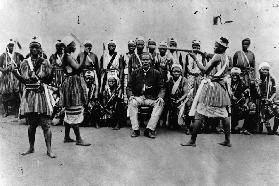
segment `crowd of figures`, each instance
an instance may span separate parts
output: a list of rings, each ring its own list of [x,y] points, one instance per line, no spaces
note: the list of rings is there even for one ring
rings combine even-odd
[[[196,40],[192,40],[192,49],[184,55],[177,47],[177,41],[173,38],[169,38],[167,42],[163,41],[157,45],[155,41],[150,39],[146,42],[142,36],[128,42],[128,52],[122,55],[117,52],[117,43],[111,39],[103,49],[103,53],[99,60],[96,54],[92,53],[92,42],[86,40],[83,44],[84,49],[75,59],[72,54],[76,51],[76,42],[74,36],[67,36],[55,44],[56,52],[48,58],[42,49],[40,37],[33,37],[29,45],[30,53],[25,57],[14,50],[18,43],[10,38],[5,51],[0,58],[1,83],[0,89],[5,117],[9,114],[9,105],[12,104],[17,112],[15,117],[25,118],[29,126],[28,133],[30,148],[24,155],[34,152],[34,147],[36,128],[39,124],[43,128],[47,149],[47,153],[51,158],[56,156],[51,150],[51,143],[50,118],[55,126],[60,123],[65,126],[65,135],[64,142],[74,142],[78,145],[89,146],[81,137],[78,125],[99,127],[109,126],[118,131],[129,120],[132,127],[131,137],[136,137],[140,135],[140,121],[139,116],[141,112],[150,112],[150,118],[144,131],[146,137],[155,138],[157,126],[180,129],[186,133],[192,135],[190,141],[180,145],[187,146],[195,146],[197,134],[201,132],[223,132],[226,140],[220,145],[231,146],[230,133],[241,133],[249,135],[253,133],[262,133],[264,125],[268,133],[277,135],[279,111],[275,98],[276,94],[275,81],[269,72],[271,66],[266,62],[260,63],[258,73],[255,69],[255,54],[248,49],[251,42],[249,38],[242,40],[242,49],[236,52],[232,58],[225,53],[229,43],[227,38],[222,37],[215,43],[213,55],[200,50],[201,42]],[[76,140],[71,139],[69,134],[72,127],[76,136]],[[274,125],[272,130],[269,120],[274,117]],[[239,123],[244,119],[244,124]]]

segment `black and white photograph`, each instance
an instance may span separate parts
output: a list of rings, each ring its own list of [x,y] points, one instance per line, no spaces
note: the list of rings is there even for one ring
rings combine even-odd
[[[93,0],[0,0],[0,186],[187,186],[279,186],[279,18],[279,0]]]

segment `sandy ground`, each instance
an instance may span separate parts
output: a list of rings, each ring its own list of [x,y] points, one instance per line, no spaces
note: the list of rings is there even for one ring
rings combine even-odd
[[[63,144],[64,130],[62,126],[53,126],[53,149],[57,156],[56,160],[47,157],[42,130],[38,127],[36,138],[35,153],[24,157],[19,154],[28,148],[27,127],[23,122],[11,117],[7,118],[0,118],[1,123],[0,128],[0,185],[6,186],[21,185],[140,185],[238,185],[279,185],[279,136],[255,135],[251,136],[237,135],[232,136],[233,148],[221,147],[217,143],[223,140],[223,135],[211,134],[199,135],[196,148],[190,147],[182,147],[178,145],[186,139],[185,135],[177,131],[159,130],[157,138],[154,140],[141,136],[135,139],[130,137],[130,129],[124,127],[119,131],[114,131],[109,128],[81,128],[82,137],[93,145],[89,147],[81,147],[74,144]],[[74,137],[73,130],[71,136]]]

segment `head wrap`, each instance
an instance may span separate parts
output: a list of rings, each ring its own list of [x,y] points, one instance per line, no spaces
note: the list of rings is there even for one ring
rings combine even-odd
[[[150,53],[146,52],[143,52],[142,55],[142,59],[144,55],[145,56],[149,56],[150,60],[151,58],[151,57]]]
[[[114,75],[108,74],[108,76],[107,80],[111,79],[115,79],[116,83],[118,84],[119,83],[119,79],[117,75]]]
[[[233,67],[231,70],[231,75],[232,73],[241,74],[241,69],[237,67]]]
[[[73,37],[68,35],[69,36],[65,36],[62,40],[62,43],[66,44],[64,45],[67,46],[71,43],[75,41]]]
[[[270,65],[268,62],[262,62],[259,66],[259,70],[260,70],[264,67],[270,69],[271,66]]]
[[[148,44],[147,42],[148,47],[155,48],[156,46],[156,42],[152,39],[148,39]]]
[[[229,42],[227,38],[221,37],[217,42],[216,40],[217,43],[225,47],[226,48],[228,48],[228,44]]]
[[[136,38],[136,44],[142,43],[145,44],[144,37],[140,36]]]
[[[9,39],[8,43],[7,44],[7,45],[11,44],[15,44],[17,42],[13,39]]]
[[[192,45],[199,45],[199,47],[201,42],[197,40],[193,40],[192,43]]]
[[[34,43],[36,43],[40,45],[41,48],[42,43],[41,38],[39,36],[35,36],[33,37],[32,38],[30,42],[29,47]]]
[[[55,46],[62,44],[62,41],[61,40],[57,40],[55,43]]]
[[[117,45],[116,42],[117,41],[115,41],[111,39],[111,40],[108,41],[108,45],[114,44],[116,46]]]
[[[167,42],[163,41],[162,40],[159,44],[159,47],[167,47]]]
[[[242,40],[242,42],[247,41],[249,41],[249,44],[251,42],[250,38],[246,38]]]
[[[171,44],[172,43],[177,45],[177,40],[176,39],[172,37],[172,38],[169,39],[169,44]]]
[[[174,68],[179,68],[182,72],[182,66],[179,64],[173,64],[171,68],[172,71],[173,69]]]
[[[135,44],[136,46],[135,41],[131,40],[129,41],[128,42],[128,46],[135,46]]]
[[[87,44],[91,44],[92,47],[92,42],[89,40],[85,40],[83,44],[84,44],[84,46]]]
[[[86,71],[84,75],[86,76],[84,77],[94,77],[94,72],[89,70],[87,71]]]

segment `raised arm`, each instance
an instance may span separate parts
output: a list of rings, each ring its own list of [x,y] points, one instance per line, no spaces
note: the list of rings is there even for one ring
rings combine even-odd
[[[84,66],[85,62],[86,56],[85,56],[83,61],[80,63],[79,63],[75,60],[69,55],[64,56],[67,58],[65,60],[67,61],[66,65],[67,64],[73,68],[73,69],[78,70]]]
[[[198,67],[201,71],[203,73],[208,74],[212,69],[212,68],[216,66],[220,61],[221,60],[219,55],[214,55],[212,59],[204,66],[203,67],[202,61],[198,61],[195,55],[191,53],[190,54],[192,58],[193,58],[196,63]]]

